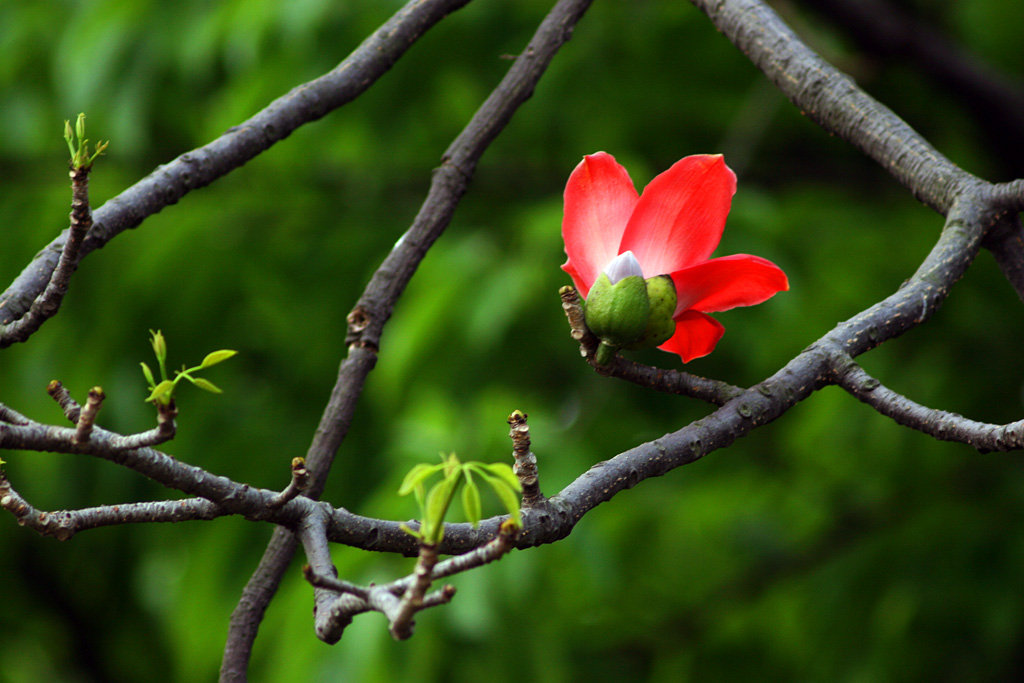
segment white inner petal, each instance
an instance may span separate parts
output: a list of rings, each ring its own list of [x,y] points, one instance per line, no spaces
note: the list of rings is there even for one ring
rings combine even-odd
[[[638,261],[631,251],[627,251],[615,257],[615,258],[608,263],[603,272],[607,275],[613,285],[628,276],[634,275],[643,276],[642,270]]]

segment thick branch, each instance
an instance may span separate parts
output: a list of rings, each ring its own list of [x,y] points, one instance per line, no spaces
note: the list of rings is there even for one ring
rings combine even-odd
[[[1018,212],[1011,215],[1003,216],[987,234],[983,245],[990,250],[1004,276],[1015,290],[1019,297],[1024,302],[1024,232]]]
[[[851,78],[838,70],[805,45],[782,21],[775,12],[757,0],[690,0],[707,14],[716,27],[748,57],[801,111],[825,130],[838,136],[864,152],[915,194],[917,198],[940,213],[945,214],[960,191],[978,181],[952,163],[889,109],[858,88]]]
[[[891,3],[880,0],[804,0],[805,4],[823,12],[867,50],[889,60],[893,57],[904,58],[919,67],[921,71],[949,90],[975,118],[977,131],[988,138],[992,153],[1002,160],[1004,167],[1018,173],[1024,168],[1024,125],[1019,114],[1024,110],[1024,88],[1007,75],[999,73],[938,31]]]
[[[311,501],[302,497],[293,500],[276,510],[268,505],[280,495],[273,491],[255,488],[212,473],[151,448],[125,449],[125,440],[134,437],[125,437],[94,426],[86,442],[76,441],[77,429],[51,426],[27,420],[25,424],[0,423],[0,448],[90,455],[104,459],[137,472],[164,486],[192,496],[206,499],[218,505],[227,514],[240,514],[253,521],[270,521],[291,527],[306,514]]]

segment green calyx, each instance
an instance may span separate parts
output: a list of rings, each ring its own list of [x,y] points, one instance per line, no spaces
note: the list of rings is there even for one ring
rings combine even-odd
[[[678,300],[676,289],[670,275],[659,275],[646,280],[646,291],[649,304],[649,313],[645,328],[639,338],[623,347],[632,350],[657,347],[670,339],[674,333],[676,324],[673,318]]]
[[[587,298],[585,308],[585,322],[594,335],[611,346],[620,347],[637,342],[644,333],[648,325],[650,306],[647,285],[640,275],[625,276],[613,285],[606,273],[601,273],[592,287]]]

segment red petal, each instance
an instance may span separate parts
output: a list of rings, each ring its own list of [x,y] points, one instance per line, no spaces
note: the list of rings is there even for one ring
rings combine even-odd
[[[690,310],[686,311],[676,318],[677,324],[674,335],[658,348],[664,351],[678,354],[684,363],[699,357],[705,356],[711,353],[724,333],[725,329],[718,321],[702,313]]]
[[[571,275],[580,294],[585,297],[594,281],[608,262],[620,253],[619,248],[623,232],[639,197],[625,168],[618,164],[610,154],[600,152],[586,156],[570,175],[564,194],[564,212],[562,230],[568,260],[561,268]]]
[[[780,291],[788,290],[788,280],[783,271],[770,261],[756,256],[740,254],[710,260],[671,274],[676,287],[678,299],[677,311],[692,309],[705,312],[725,311],[738,306],[747,306],[761,303]]]
[[[718,245],[736,188],[736,176],[726,165],[721,155],[695,155],[684,158],[653,179],[643,192],[626,227],[619,251],[632,250],[642,265],[646,277],[671,273],[706,260]]]

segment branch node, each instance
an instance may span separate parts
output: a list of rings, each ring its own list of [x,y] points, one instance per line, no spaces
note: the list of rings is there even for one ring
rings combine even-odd
[[[581,356],[590,359],[594,354],[599,344],[599,340],[590,331],[586,325],[582,300],[577,291],[572,285],[565,285],[558,291],[562,302],[562,307],[569,323],[571,337],[581,344],[580,350]]]
[[[52,380],[47,387],[47,393],[58,403],[68,420],[73,423],[77,424],[80,416],[81,408],[77,402],[71,397],[70,393],[59,380]]]
[[[433,579],[433,570],[438,561],[438,545],[425,543],[420,545],[420,552],[412,581],[401,598],[395,614],[391,620],[389,631],[395,640],[404,640],[411,637],[415,623],[413,619],[414,614],[429,605],[424,605],[424,597]]]
[[[311,478],[311,474],[306,466],[305,459],[300,457],[294,457],[291,463],[291,480],[287,487],[268,502],[267,507],[271,509],[278,509],[302,493],[309,485]]]
[[[105,398],[102,388],[97,386],[90,389],[87,399],[86,405],[80,411],[79,417],[75,434],[73,438],[73,443],[78,444],[82,444],[88,442],[92,433],[96,418]]]
[[[525,509],[542,505],[546,500],[539,487],[539,475],[536,456],[531,452],[531,441],[527,421],[528,415],[520,410],[515,410],[509,415],[507,422],[511,427],[509,435],[513,443],[513,456],[515,460],[513,471],[518,478],[522,489],[522,504]]]

